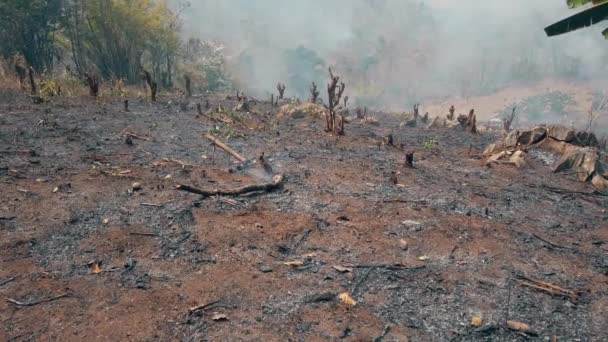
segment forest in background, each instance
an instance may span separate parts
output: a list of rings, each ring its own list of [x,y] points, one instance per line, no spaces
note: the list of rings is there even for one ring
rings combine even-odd
[[[88,1],[72,0],[7,0],[0,2],[0,55],[6,60],[4,74],[15,72],[12,66],[32,67],[37,74],[55,77],[93,75],[103,80],[119,80],[128,84],[141,82],[143,70],[148,70],[162,88],[173,88],[180,77],[187,75],[195,80],[194,85],[202,90],[217,90],[228,85],[228,80],[223,79],[225,59],[221,56],[221,46],[196,38],[187,38],[181,33],[183,12],[190,6],[187,2],[171,3],[165,0],[92,0]]]

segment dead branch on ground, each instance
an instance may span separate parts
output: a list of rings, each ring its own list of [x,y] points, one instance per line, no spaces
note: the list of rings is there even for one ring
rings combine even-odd
[[[211,141],[214,145],[219,147],[225,151],[236,159],[240,162],[245,162],[247,158],[245,158],[225,144],[221,142],[221,141],[209,134],[205,134],[205,138]]]
[[[518,276],[518,281],[521,285],[533,288],[554,295],[564,297],[570,300],[573,304],[577,304],[578,296],[574,291],[562,288],[558,286],[545,282],[531,279],[524,276]]]
[[[233,189],[223,190],[215,189],[211,190],[199,189],[190,186],[184,185],[177,185],[176,190],[188,192],[208,197],[211,196],[235,196],[252,192],[263,191],[271,191],[280,187],[281,187],[284,182],[285,178],[283,174],[279,174],[274,176],[271,182],[266,183],[249,185]]]
[[[196,312],[199,311],[206,309],[221,302],[221,301],[217,300],[219,301],[214,301],[201,305],[196,306],[188,309],[188,314],[191,315]]]
[[[2,286],[13,281],[18,277],[14,276],[2,281],[1,283],[0,281],[0,286]]]
[[[12,303],[18,306],[25,306],[25,307],[38,305],[39,304],[49,302],[69,296],[68,292],[63,294],[52,297],[36,301],[30,302],[21,302],[14,299],[9,298],[5,298],[8,302]]]

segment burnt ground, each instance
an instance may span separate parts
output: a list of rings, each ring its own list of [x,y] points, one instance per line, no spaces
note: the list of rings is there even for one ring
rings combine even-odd
[[[173,189],[179,183],[204,188],[233,188],[262,181],[255,173],[229,171],[235,161],[201,137],[214,125],[181,98],[164,97],[157,103],[131,98],[130,112],[123,112],[121,99],[92,100],[81,98],[56,99],[34,106],[26,96],[5,91],[0,96],[0,341],[58,340],[63,341],[407,341],[515,341],[519,340],[600,341],[608,339],[608,198],[591,194],[592,189],[568,176],[551,174],[545,154],[533,153],[525,171],[506,165],[485,166],[480,152],[498,137],[489,133],[473,135],[461,131],[398,127],[399,121],[391,115],[379,115],[380,126],[349,124],[344,138],[323,133],[324,120],[307,117],[275,119],[263,103],[252,107],[261,114],[234,114],[234,131],[243,134],[224,140],[246,157],[258,157],[263,151],[275,170],[288,178],[282,189],[230,198],[205,198]],[[521,285],[519,275],[580,292],[576,302]],[[416,168],[403,168],[403,150],[378,144],[390,131],[406,149],[415,149]],[[528,323],[536,336],[505,329],[507,319]],[[334,294],[347,292],[358,302],[354,307],[335,300]],[[218,96],[209,98],[211,105],[232,108],[237,103]],[[142,138],[126,145],[124,133],[127,128]],[[189,316],[189,307],[218,302]],[[472,316],[482,317],[482,327],[471,327]],[[133,182],[141,182],[142,190],[130,192]],[[100,262],[100,273],[94,273],[90,262]],[[163,161],[167,157],[189,165]],[[284,264],[290,261],[300,261],[297,267]]]

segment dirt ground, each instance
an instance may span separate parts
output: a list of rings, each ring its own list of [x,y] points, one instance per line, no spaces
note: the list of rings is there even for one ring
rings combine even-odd
[[[399,119],[387,114],[377,114],[380,125],[348,124],[343,138],[323,133],[324,119],[305,117],[276,118],[268,103],[252,104],[254,114],[238,115],[225,142],[249,159],[264,154],[276,173],[283,173],[287,179],[282,189],[227,198],[204,197],[174,190],[177,183],[203,188],[233,188],[265,181],[260,173],[236,170],[234,159],[202,138],[216,124],[207,117],[198,115],[194,104],[209,101],[211,107],[233,108],[238,103],[220,94],[197,98],[161,97],[157,103],[131,97],[129,113],[123,110],[123,99],[56,98],[37,106],[26,95],[4,90],[0,92],[0,341],[587,341],[608,341],[608,197],[593,194],[591,187],[569,176],[552,174],[549,155],[530,153],[529,167],[523,171],[507,165],[486,166],[480,154],[498,135],[490,132],[474,135],[451,129],[399,128]],[[576,292],[576,300],[525,286],[522,276]],[[404,168],[404,151],[380,143],[389,132],[408,150],[415,150],[415,168]],[[525,333],[506,328],[506,320],[528,323],[531,332]],[[351,306],[335,297],[347,292],[357,303]],[[472,326],[472,317],[481,316],[481,326]],[[124,139],[127,132],[134,134],[131,145]],[[189,308],[206,304],[205,308],[189,313]],[[142,187],[131,191],[135,181]]]

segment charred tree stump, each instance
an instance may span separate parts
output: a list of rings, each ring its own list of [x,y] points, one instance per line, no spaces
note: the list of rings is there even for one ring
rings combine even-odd
[[[150,89],[151,101],[156,103],[156,99],[158,87],[157,83],[153,80],[152,75],[146,70],[143,71],[144,75],[144,79]]]
[[[514,107],[510,116],[505,118],[503,118],[503,127],[505,131],[507,133],[511,131],[511,127],[512,123],[513,122],[515,117],[516,107]]]
[[[340,100],[342,96],[345,89],[345,85],[343,82],[339,82],[340,77],[333,74],[331,68],[329,68],[330,82],[327,87],[328,89],[328,97],[329,103],[328,108],[329,112],[326,118],[327,120],[327,127],[326,131],[344,134],[343,127],[344,122],[342,121],[339,128],[336,124],[336,113],[339,108]]]
[[[188,98],[191,97],[192,97],[191,84],[191,79],[189,75],[186,75],[184,76],[185,80],[185,84],[186,94]]]
[[[31,91],[31,95],[37,95],[38,91],[37,92],[37,87],[34,75],[35,73],[33,67],[30,67],[29,70],[29,78]]]
[[[424,116],[422,118],[422,122],[426,124],[428,124],[429,120],[429,114],[427,111]]]
[[[311,102],[313,103],[317,103],[318,97],[320,94],[320,93],[317,88],[317,85],[313,81],[310,89],[311,95]]]
[[[279,100],[283,100],[284,96],[284,93],[286,89],[286,85],[279,82],[277,85],[277,89],[279,93]]]
[[[414,151],[410,151],[412,152],[406,152],[405,157],[405,166],[411,168],[415,167],[414,166]]]
[[[471,109],[469,113],[469,115],[467,119],[467,126],[466,124],[467,131],[474,134],[477,133],[476,122],[476,116],[474,112],[474,109]]]
[[[129,102],[126,98],[124,101],[124,110],[125,112],[129,112],[130,111],[129,108]]]
[[[455,112],[455,107],[452,105],[449,109],[449,114],[447,115],[447,119],[451,121],[454,120]]]
[[[26,89],[25,81],[27,76],[27,73],[26,68],[19,64],[15,64],[15,70],[18,76],[19,80],[20,88],[22,91]]]
[[[86,77],[86,81],[89,88],[89,95],[95,97],[97,97],[99,93],[99,82],[97,76],[93,74],[93,75],[86,73],[83,75]]]

